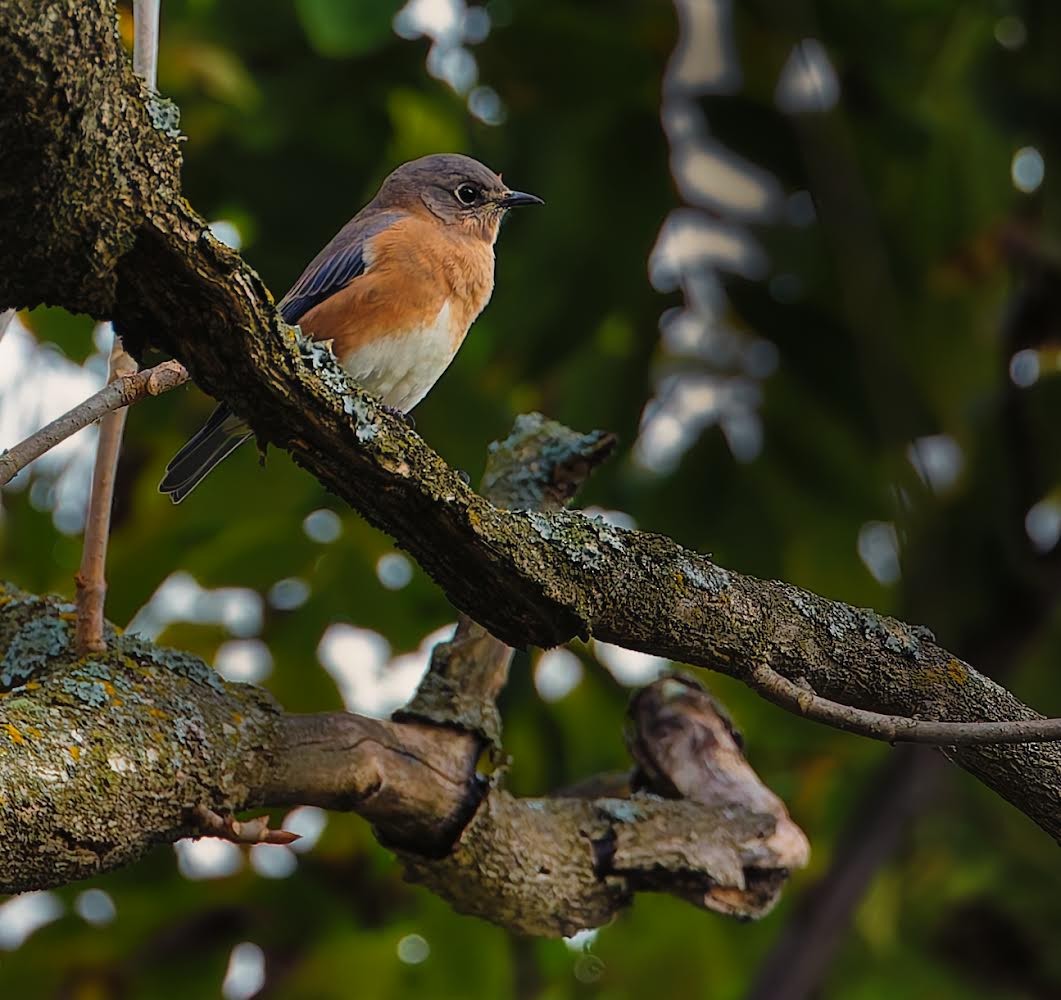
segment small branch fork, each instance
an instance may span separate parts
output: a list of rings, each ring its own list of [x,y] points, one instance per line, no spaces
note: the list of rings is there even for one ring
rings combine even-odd
[[[170,360],[140,372],[124,375],[111,381],[102,389],[61,416],[52,421],[18,444],[0,454],[0,487],[6,485],[25,467],[69,437],[113,411],[122,409],[148,396],[158,396],[188,382],[189,374],[179,362]]]

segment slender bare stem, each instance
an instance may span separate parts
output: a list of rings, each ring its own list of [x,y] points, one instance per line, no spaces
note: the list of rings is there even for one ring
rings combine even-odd
[[[0,487],[11,481],[23,468],[72,435],[95,422],[108,413],[123,408],[147,396],[157,396],[187,382],[189,378],[187,370],[178,362],[170,360],[143,371],[116,379],[96,393],[10,449],[0,454]]]
[[[759,665],[747,679],[749,685],[766,699],[792,712],[849,732],[890,743],[905,742],[945,746],[970,746],[1007,743],[1011,744],[1061,741],[1061,719],[1031,719],[1007,721],[955,722],[924,720],[883,714],[853,707],[829,700],[790,680],[766,665]]]
[[[127,408],[109,411],[102,417],[85,530],[81,564],[75,578],[77,611],[76,624],[76,645],[79,653],[102,651],[106,649],[103,614],[106,589],[105,567],[116,474]],[[109,379],[111,383],[136,374],[136,364],[123,348],[116,334],[110,360]]]
[[[160,0],[134,0],[134,42],[133,65],[135,74],[142,78],[150,89],[156,89],[157,77],[157,56],[158,48]]]

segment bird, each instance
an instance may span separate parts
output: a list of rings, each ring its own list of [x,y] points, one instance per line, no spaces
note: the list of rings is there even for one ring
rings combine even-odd
[[[494,290],[494,249],[501,222],[510,208],[544,204],[540,197],[509,188],[498,173],[471,157],[452,153],[428,155],[397,166],[385,179],[373,199],[358,212],[317,255],[277,305],[283,320],[318,341],[328,342],[345,371],[362,386],[375,393],[389,411],[406,415],[422,400],[446,370]],[[254,433],[224,402],[168,463],[158,490],[177,504],[184,500],[207,474]]]

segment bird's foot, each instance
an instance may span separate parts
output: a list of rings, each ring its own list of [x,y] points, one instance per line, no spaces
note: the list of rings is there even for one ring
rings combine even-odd
[[[470,475],[466,471],[461,469],[457,469],[456,472],[458,476],[466,486],[470,486]]]
[[[415,420],[411,413],[407,412],[395,407],[390,406],[386,404],[382,404],[382,408],[386,413],[401,420],[411,429],[415,429]]]

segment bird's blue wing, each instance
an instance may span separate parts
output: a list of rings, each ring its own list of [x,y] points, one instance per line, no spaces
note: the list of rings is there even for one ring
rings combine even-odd
[[[347,224],[317,256],[279,303],[278,308],[285,322],[294,326],[305,313],[337,292],[365,271],[364,253],[367,242],[374,236],[388,228],[404,216],[400,213],[385,212],[363,218],[359,215]]]

